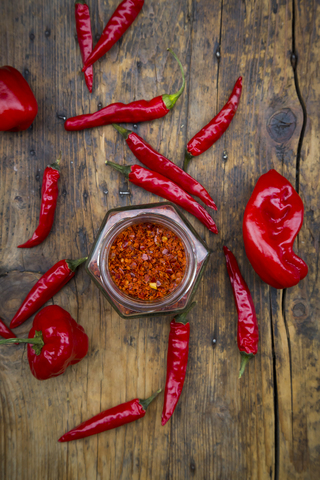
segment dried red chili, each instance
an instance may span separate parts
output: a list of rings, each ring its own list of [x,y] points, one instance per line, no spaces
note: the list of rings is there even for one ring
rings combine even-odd
[[[121,232],[114,241],[109,254],[108,265],[111,277],[116,285],[127,295],[144,300],[153,301],[161,298],[173,292],[182,281],[186,267],[186,255],[182,240],[173,232],[160,224],[150,223],[141,223],[132,225]]]

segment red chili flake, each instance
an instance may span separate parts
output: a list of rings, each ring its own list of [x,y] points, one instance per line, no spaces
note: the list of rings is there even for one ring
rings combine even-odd
[[[174,233],[168,229],[156,224],[142,223],[129,227],[120,233],[114,241],[111,247],[112,252],[109,256],[108,263],[110,273],[115,284],[125,293],[130,296],[149,301],[161,298],[174,291],[182,280],[186,270],[186,255],[182,240]]]

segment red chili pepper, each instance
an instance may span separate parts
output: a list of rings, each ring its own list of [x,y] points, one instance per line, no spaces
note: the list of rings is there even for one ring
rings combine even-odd
[[[38,107],[37,102],[31,89],[26,81],[18,70],[10,66],[4,66],[0,68],[0,131],[10,131],[15,132],[25,130],[30,127],[36,116],[38,111]]]
[[[190,307],[172,320],[170,324],[170,329],[167,358],[167,373],[161,425],[164,426],[171,417],[179,400],[184,384],[188,359],[190,330],[190,325],[186,318],[187,313],[196,305],[196,301],[190,305]]]
[[[90,56],[92,51],[92,39],[91,24],[89,7],[84,0],[76,0],[75,7],[75,15],[77,35],[79,45],[82,58],[83,66]],[[93,78],[93,67],[91,66],[84,71],[85,81],[88,89],[90,93],[92,92]]]
[[[218,232],[217,228],[213,220],[205,209],[199,204],[186,192],[183,189],[167,178],[155,172],[146,169],[137,165],[129,166],[122,166],[107,160],[105,163],[111,166],[126,176],[132,183],[141,187],[150,192],[160,196],[180,206],[200,220],[210,231],[217,234]]]
[[[183,69],[181,63],[172,50],[168,49],[174,56],[178,62],[182,73],[183,81],[181,88],[177,93],[170,95],[166,94],[156,97],[149,101],[141,100],[135,101],[128,104],[118,103],[111,104],[92,114],[81,115],[67,119],[64,126],[67,131],[76,131],[116,123],[136,123],[158,119],[166,115],[174,106],[176,102],[183,92],[185,85],[185,79]]]
[[[132,422],[144,417],[148,406],[161,391],[161,389],[147,399],[143,400],[137,398],[104,411],[91,418],[63,435],[58,441],[61,442],[66,442],[80,439],[110,430]]]
[[[41,193],[42,195],[40,211],[39,224],[32,236],[28,241],[23,244],[18,246],[17,248],[31,248],[36,246],[43,242],[49,234],[53,224],[58,194],[59,193],[57,184],[60,177],[59,169],[59,165],[61,158],[61,154],[60,157],[52,164],[46,167],[43,177]]]
[[[19,343],[28,343],[28,359],[30,368],[33,375],[39,380],[43,380],[63,374],[69,365],[74,365],[84,358],[88,351],[88,338],[82,326],[78,325],[68,312],[56,305],[52,305],[44,308],[35,316],[32,328],[29,333],[28,339],[23,338],[3,340],[0,344]]]
[[[48,270],[37,282],[30,291],[10,323],[10,328],[16,328],[24,322],[45,304],[50,299],[65,286],[74,275],[76,268],[84,262],[88,257],[76,260],[61,260]]]
[[[125,138],[127,144],[138,160],[149,168],[173,181],[187,192],[196,196],[202,200],[206,205],[216,210],[218,210],[213,200],[205,188],[191,176],[185,172],[170,160],[165,157],[155,150],[137,134],[113,123],[114,128]]]
[[[244,371],[246,366],[249,361],[257,352],[258,348],[259,336],[257,319],[254,304],[248,287],[242,276],[236,259],[232,252],[225,246],[223,248],[226,260],[227,269],[232,287],[238,315],[238,330],[237,334],[238,346],[241,356],[241,363],[239,377],[240,379]]]
[[[144,4],[144,0],[123,0],[114,12],[103,31],[99,40],[88,59],[86,61],[82,70],[83,71],[93,64],[111,49],[111,48],[123,35],[133,22],[140,12]]]
[[[203,153],[213,145],[223,134],[229,126],[238,108],[242,90],[242,77],[239,77],[227,102],[220,112],[204,127],[189,141],[187,146],[184,163],[184,170],[186,170],[191,159],[195,156],[197,156]]]
[[[0,317],[0,336],[6,339],[15,338],[16,338],[16,336],[4,323]]]
[[[296,255],[293,250],[293,243],[303,223],[304,209],[303,202],[288,180],[273,169],[260,177],[246,207],[243,222],[243,235],[245,248],[248,258],[254,269],[263,281],[275,288],[282,289],[294,286],[308,274],[308,267],[303,260]]]

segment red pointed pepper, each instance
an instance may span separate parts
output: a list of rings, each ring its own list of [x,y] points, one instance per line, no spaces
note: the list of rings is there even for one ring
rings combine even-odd
[[[75,5],[75,15],[77,35],[79,45],[82,58],[83,66],[88,59],[92,51],[92,36],[90,14],[89,8],[84,0],[76,0]],[[85,81],[88,89],[90,93],[92,92],[93,78],[93,67],[91,66],[84,71]]]
[[[156,172],[168,178],[173,181],[187,192],[198,197],[208,206],[216,210],[218,210],[213,200],[205,188],[191,176],[185,172],[174,163],[155,150],[137,134],[118,125],[113,124],[114,128],[125,138],[127,144],[138,160],[146,166]]]
[[[227,269],[232,287],[238,315],[238,329],[237,334],[238,346],[241,356],[241,363],[239,377],[240,379],[244,372],[246,365],[253,356],[257,354],[258,348],[259,336],[257,319],[255,309],[250,291],[245,281],[242,276],[236,259],[232,252],[225,246],[223,248],[226,260]]]
[[[111,166],[126,176],[132,183],[141,187],[150,192],[160,196],[180,206],[200,220],[210,231],[216,234],[218,233],[217,227],[207,211],[186,192],[183,189],[167,178],[155,172],[146,169],[137,165],[129,166],[123,166],[109,161],[104,162]]]
[[[293,250],[293,243],[303,223],[304,207],[301,199],[288,180],[273,169],[260,177],[246,207],[243,222],[243,235],[245,248],[247,256],[254,269],[263,281],[275,288],[282,289],[294,286],[308,274],[308,267],[303,260],[296,255]]]
[[[0,131],[10,131],[15,132],[28,129],[36,117],[38,110],[37,102],[32,91],[27,82],[23,77],[20,72],[13,67],[9,66],[4,66],[0,68]]]
[[[184,166],[184,170],[186,170],[189,163],[192,158],[201,154],[211,147],[223,134],[229,126],[238,108],[242,90],[242,77],[239,77],[227,102],[220,112],[204,127],[188,142],[185,157]]]
[[[30,291],[17,312],[11,321],[10,326],[12,328],[16,328],[28,319],[59,291],[64,287],[75,274],[75,269],[87,259],[87,257],[75,261],[69,260],[62,260],[58,262],[45,273],[37,282]]]
[[[54,163],[46,167],[44,172],[41,193],[42,193],[39,224],[32,236],[28,241],[23,244],[18,246],[18,248],[31,248],[36,246],[43,242],[49,234],[53,224],[58,195],[58,181],[60,177],[59,168],[59,164],[61,159],[61,155]]]
[[[100,413],[66,433],[57,441],[61,442],[67,442],[72,440],[76,440],[107,431],[135,421],[145,416],[146,412],[148,406],[161,391],[161,389],[147,399],[143,400],[137,398],[128,402],[124,403]]]
[[[92,114],[87,114],[69,118],[65,122],[64,126],[67,131],[76,131],[116,123],[136,123],[158,119],[166,115],[174,106],[176,102],[183,92],[185,85],[185,79],[182,65],[172,50],[168,49],[178,61],[183,78],[183,82],[181,87],[177,93],[170,95],[166,94],[156,97],[149,101],[143,100],[134,101],[128,104],[118,103],[111,104]]]
[[[19,343],[28,343],[28,359],[30,368],[33,375],[39,380],[43,380],[63,374],[69,365],[74,365],[84,358],[88,351],[88,338],[82,326],[78,325],[68,312],[56,305],[52,305],[44,308],[35,316],[32,328],[29,333],[28,339],[20,338],[0,341],[0,344]]]
[[[190,326],[189,322],[186,321],[186,314],[197,304],[194,301],[187,310],[176,316],[170,323],[170,329],[167,358],[167,373],[162,416],[161,423],[163,427],[171,417],[179,400],[184,384],[187,366],[189,348]]]
[[[140,12],[144,4],[144,0],[123,0],[114,12],[103,31],[99,40],[88,59],[86,61],[82,70],[84,71],[93,64],[111,49],[111,48],[121,37],[133,22]]]
[[[6,326],[1,318],[0,319],[0,336],[6,339],[15,338],[16,338],[16,335]]]

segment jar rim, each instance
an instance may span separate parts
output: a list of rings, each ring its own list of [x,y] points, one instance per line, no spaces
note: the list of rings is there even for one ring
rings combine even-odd
[[[141,312],[152,312],[160,308],[169,306],[179,301],[189,290],[192,286],[197,270],[197,263],[196,248],[193,241],[182,226],[182,225],[173,219],[161,214],[155,213],[142,212],[136,216],[119,220],[108,232],[103,240],[98,259],[101,275],[101,279],[110,296],[126,308]],[[175,290],[168,295],[154,301],[142,300],[138,298],[129,296],[119,289],[111,277],[108,266],[108,259],[112,244],[116,237],[124,230],[133,224],[147,223],[147,222],[161,225],[172,230],[181,240],[184,246],[187,263],[185,272],[182,280]]]

